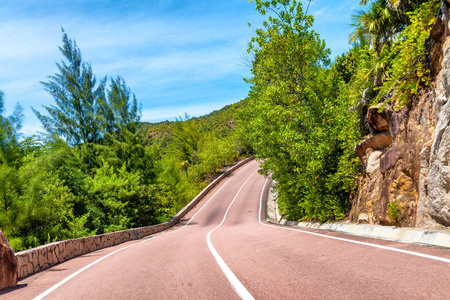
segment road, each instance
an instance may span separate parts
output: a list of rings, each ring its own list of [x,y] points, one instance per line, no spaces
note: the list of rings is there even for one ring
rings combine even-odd
[[[176,226],[167,231],[136,241],[129,242],[81,256],[38,273],[19,282],[18,288],[0,295],[0,299],[250,299],[450,299],[450,254],[448,250],[360,237],[336,233],[278,226],[261,221],[264,210],[264,194],[268,188],[267,180],[257,173],[258,164],[253,160],[233,173],[212,191]]]

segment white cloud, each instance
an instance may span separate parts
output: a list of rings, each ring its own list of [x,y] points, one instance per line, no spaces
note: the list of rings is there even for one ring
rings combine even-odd
[[[224,105],[236,102],[245,96],[248,88],[241,78],[250,74],[248,68],[240,65],[241,54],[245,51],[253,30],[247,27],[247,23],[258,24],[262,18],[247,1],[240,0],[215,2],[205,1],[138,1],[132,0],[115,2],[105,1],[72,0],[45,1],[18,0],[10,2],[0,2],[0,89],[5,93],[7,113],[11,112],[16,102],[20,102],[25,109],[24,133],[28,134],[40,124],[30,110],[31,105],[41,111],[41,105],[50,105],[54,101],[43,89],[39,81],[46,81],[48,76],[57,72],[55,64],[63,59],[58,49],[61,44],[61,25],[70,37],[76,40],[85,61],[90,62],[98,79],[106,75],[114,77],[121,75],[144,106],[144,117],[150,120],[155,119],[154,106],[159,120],[184,115],[185,111],[192,114],[207,113]],[[331,6],[329,1],[320,0],[311,2],[310,12],[314,12],[323,24],[329,24],[324,17],[337,18],[344,11]],[[169,105],[165,110],[164,105]]]

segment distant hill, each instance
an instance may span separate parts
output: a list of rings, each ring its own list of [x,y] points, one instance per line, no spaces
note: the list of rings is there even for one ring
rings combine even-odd
[[[220,109],[203,116],[190,118],[186,120],[182,120],[183,123],[187,121],[200,123],[202,131],[208,132],[215,131],[220,135],[224,136],[234,129],[234,125],[238,116],[238,112],[245,106],[245,100],[242,100],[234,104],[227,105]],[[173,132],[173,126],[177,121],[163,121],[155,123],[145,122],[140,122],[138,125],[139,131],[148,145],[152,144],[154,140],[158,139],[164,136],[169,135]]]

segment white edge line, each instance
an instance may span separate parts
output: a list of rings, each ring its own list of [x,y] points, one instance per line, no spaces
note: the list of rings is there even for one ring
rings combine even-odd
[[[228,178],[226,182],[214,193],[211,197],[190,219],[185,225],[173,231],[153,237],[152,239],[146,239],[140,242],[121,248],[110,253],[102,257],[80,269],[74,273],[65,278],[53,286],[37,296],[32,300],[40,300],[47,296],[62,285],[81,273],[86,270],[103,260],[110,256],[128,248],[147,242],[156,238],[168,235],[173,233],[184,228],[189,225],[196,215],[206,206],[223,187],[228,183],[231,178]],[[236,174],[246,169],[250,165],[248,165],[243,168],[239,170]]]
[[[33,299],[34,300],[38,300],[42,299],[61,286],[76,276],[94,265],[112,255],[116,253],[131,247],[148,241],[149,240],[144,240],[144,241],[121,248],[104,256],[97,260],[87,265],[69,276],[62,280]]]
[[[416,256],[430,259],[447,263],[450,263],[450,259],[421,253],[406,250],[380,245],[364,242],[342,238],[317,233],[288,227],[280,226],[276,226],[264,223],[261,220],[262,206],[264,190],[269,178],[267,178],[265,182],[261,193],[260,200],[259,219],[259,223],[265,226],[279,229],[295,231],[303,233],[317,236],[326,238],[348,242],[363,245],[382,249],[397,252]]]
[[[237,198],[239,194],[244,186],[248,181],[257,171],[256,169],[246,180],[242,185],[235,196],[224,215],[221,223],[216,227],[208,233],[206,238],[208,247],[219,265],[221,269],[236,292],[242,299],[255,299],[248,291],[245,287],[234,274],[221,257],[216,250],[213,245],[210,238],[211,234],[223,224],[231,207]]]

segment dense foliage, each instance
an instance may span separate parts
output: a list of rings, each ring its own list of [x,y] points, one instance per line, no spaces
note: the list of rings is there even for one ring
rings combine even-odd
[[[295,1],[255,1],[257,10],[264,14],[271,12],[275,13],[276,17],[269,16],[262,29],[258,29],[249,46],[248,52],[253,58],[252,72],[254,76],[248,80],[252,85],[252,90],[248,98],[247,125],[252,130],[245,130],[250,143],[262,161],[263,170],[272,172],[274,178],[278,183],[279,200],[288,217],[293,219],[316,218],[323,220],[343,217],[347,207],[348,194],[351,190],[356,172],[356,165],[352,147],[358,137],[355,124],[355,118],[347,110],[351,103],[338,92],[346,88],[337,75],[336,69],[329,66],[329,51],[317,33],[312,30],[313,18],[304,14],[302,4]]]
[[[266,173],[271,172],[277,183],[280,206],[287,218],[294,219],[314,219],[322,221],[343,218],[349,207],[349,196],[354,191],[360,163],[352,148],[368,131],[364,124],[364,119],[368,106],[379,101],[393,101],[402,105],[431,79],[423,62],[426,55],[424,44],[439,9],[439,1],[388,1],[382,0],[360,1],[367,8],[353,16],[352,25],[354,29],[349,38],[353,46],[349,51],[330,62],[329,51],[317,33],[312,28],[314,18],[306,13],[301,2],[293,0],[276,0],[272,1],[254,0],[256,10],[268,17],[261,28],[257,29],[249,45],[247,58],[251,65],[252,77],[246,80],[251,84],[251,90],[247,99],[248,107],[242,115],[246,122],[240,131],[255,151]],[[387,99],[387,95],[393,90],[393,97]]]
[[[158,124],[139,123],[140,109],[136,99],[121,77],[112,80],[107,88],[105,77],[97,86],[92,67],[81,60],[81,50],[63,31],[63,45],[60,49],[65,60],[58,64],[58,73],[49,77],[49,82],[43,82],[44,87],[54,99],[55,105],[44,107],[46,114],[33,109],[47,132],[43,138],[33,137],[22,139],[19,132],[23,116],[19,105],[11,116],[3,116],[4,98],[0,91],[0,227],[16,251],[36,246],[52,241],[104,233],[163,222],[170,218],[193,198],[220,170],[222,166],[232,163],[242,154],[233,126],[238,105],[229,107],[205,117]]]

